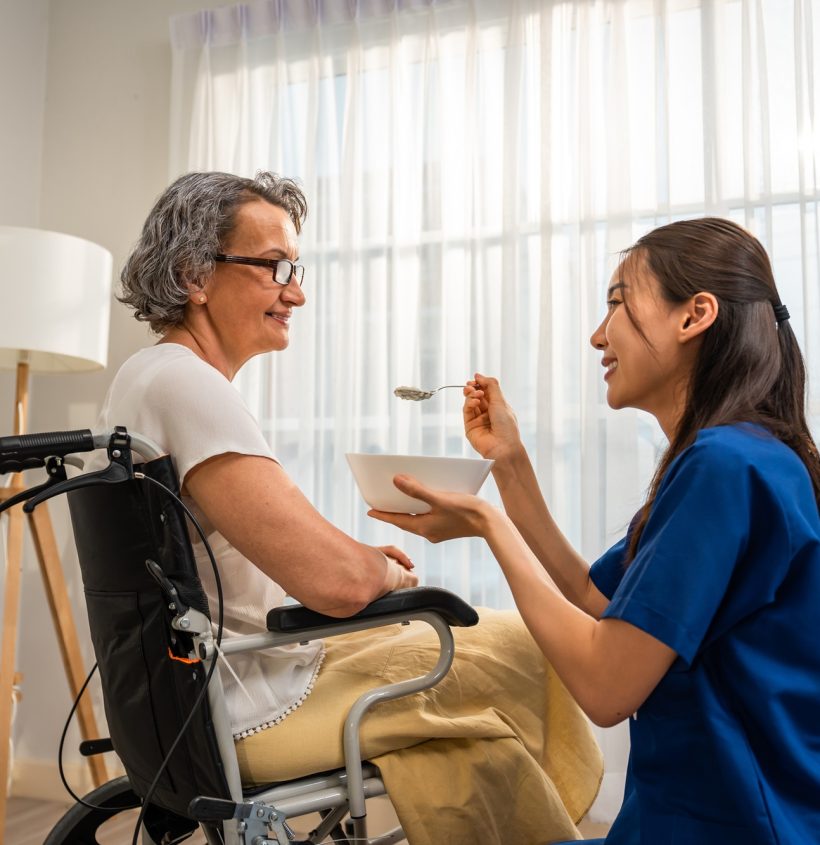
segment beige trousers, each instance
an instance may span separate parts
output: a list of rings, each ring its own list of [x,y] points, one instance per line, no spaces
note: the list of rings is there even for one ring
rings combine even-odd
[[[379,767],[389,795],[411,845],[473,845],[479,843],[533,845],[578,838],[575,826],[594,800],[602,775],[602,760],[588,722],[544,658],[516,612],[480,610],[481,621],[474,628],[453,628],[457,654],[448,676],[435,688],[393,701],[378,704],[364,716],[361,734],[362,755]],[[245,783],[261,783],[292,778],[343,766],[342,727],[348,710],[359,695],[371,688],[422,674],[436,662],[439,648],[438,637],[425,623],[412,623],[327,639],[327,656],[313,690],[303,705],[280,724],[236,742],[240,768]]]

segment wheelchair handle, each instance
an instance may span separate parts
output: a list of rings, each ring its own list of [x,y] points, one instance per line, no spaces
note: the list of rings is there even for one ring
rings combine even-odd
[[[48,457],[64,457],[70,454],[93,451],[108,446],[114,429],[97,432],[87,429],[82,430],[62,431],[0,437],[0,475],[10,472],[19,472],[29,469],[45,467]],[[138,434],[130,434],[131,448],[146,460],[151,460],[167,453],[153,441]]]
[[[44,467],[47,458],[55,456],[62,457],[72,453],[93,451],[97,447],[91,429],[39,433],[35,434],[0,437],[0,474],[11,472],[19,472],[27,469]]]

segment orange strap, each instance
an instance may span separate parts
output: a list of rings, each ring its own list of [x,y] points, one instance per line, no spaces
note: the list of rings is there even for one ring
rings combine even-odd
[[[188,658],[180,657],[174,655],[169,646],[168,653],[169,657],[173,660],[187,664],[196,664],[202,661],[198,658],[192,659]]]

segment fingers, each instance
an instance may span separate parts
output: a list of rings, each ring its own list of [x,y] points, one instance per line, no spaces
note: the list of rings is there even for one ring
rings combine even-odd
[[[366,514],[373,518],[393,525],[409,533],[420,534],[416,525],[417,516],[409,514],[389,512],[370,509]]]
[[[472,396],[465,399],[463,406],[463,418],[465,423],[469,423],[480,417],[483,412],[481,397],[479,396]]]
[[[396,488],[407,495],[425,502],[431,505],[435,504],[437,497],[436,493],[426,487],[413,477],[406,475],[396,475],[393,479],[393,483]]]
[[[390,559],[388,563],[388,568],[385,575],[384,588],[387,593],[397,589],[417,586],[418,582],[418,578],[415,574],[410,572],[394,560]]]
[[[472,383],[474,384],[477,390],[482,390],[484,394],[490,400],[503,397],[499,382],[496,378],[483,375],[479,373],[475,373],[475,377]]]
[[[465,423],[469,423],[478,418],[488,410],[488,405],[484,392],[476,381],[471,381],[466,384],[463,392],[465,397],[463,408],[463,417]]]
[[[393,545],[388,545],[377,547],[386,555],[395,560],[406,569],[410,570],[414,568],[414,565],[412,561],[403,550]]]

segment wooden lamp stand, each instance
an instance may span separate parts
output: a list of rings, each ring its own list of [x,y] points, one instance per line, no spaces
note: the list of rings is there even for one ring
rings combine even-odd
[[[9,767],[13,685],[15,676],[16,645],[18,630],[24,532],[25,521],[21,503],[8,510],[8,539],[2,622],[2,650],[0,654],[0,841],[5,827]],[[88,674],[84,666],[55,536],[46,503],[42,503],[27,518],[39,563],[72,699],[76,697]],[[14,435],[26,434],[29,391],[29,364],[22,359],[17,365],[14,417]],[[90,698],[85,694],[80,700],[77,710],[81,732],[84,739],[98,739],[99,734]],[[98,787],[109,779],[105,764],[100,754],[88,758],[93,784]],[[15,473],[9,487],[0,488],[0,502],[5,501],[24,488],[22,473]]]

